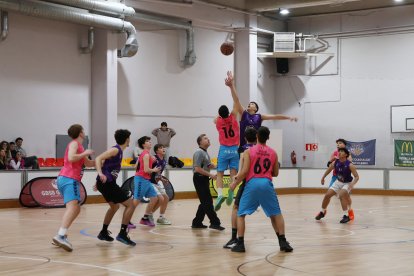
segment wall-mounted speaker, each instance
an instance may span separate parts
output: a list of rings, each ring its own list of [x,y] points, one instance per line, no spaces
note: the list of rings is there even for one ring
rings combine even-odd
[[[277,73],[282,74],[287,74],[289,71],[289,65],[288,58],[276,58],[276,61]]]

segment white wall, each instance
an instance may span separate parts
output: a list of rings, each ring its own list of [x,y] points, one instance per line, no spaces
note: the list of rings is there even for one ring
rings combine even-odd
[[[90,109],[90,56],[80,54],[78,48],[82,37],[87,38],[87,28],[59,22],[40,19],[9,13],[9,34],[7,39],[0,43],[0,81],[1,85],[0,118],[1,140],[11,141],[20,136],[24,139],[23,146],[28,153],[46,157],[55,156],[55,134],[67,134],[67,128],[74,123],[81,123],[87,132],[90,127],[89,113]]]
[[[170,127],[176,130],[177,134],[172,140],[171,147],[171,154],[190,158],[197,147],[196,139],[199,134],[205,133],[210,137],[212,145],[210,152],[214,156],[217,152],[218,137],[213,120],[220,105],[227,104],[231,109],[232,103],[230,91],[224,84],[224,80],[227,70],[233,70],[233,56],[225,56],[220,53],[219,48],[227,34],[223,33],[200,29],[195,29],[195,51],[198,59],[193,66],[185,68],[181,66],[180,52],[185,50],[185,43],[184,31],[171,31],[143,32],[139,33],[140,49],[138,55],[132,58],[119,60],[118,79],[118,123],[119,127],[131,128],[133,142],[145,134],[154,138],[153,145],[156,141],[155,137],[150,134],[153,129],[160,126],[161,121],[166,121]],[[134,145],[132,145],[125,155],[129,155]]]
[[[414,25],[414,6],[406,6],[365,12],[353,12],[348,14],[319,16],[294,19],[289,22],[289,31],[302,32],[306,34],[318,34],[327,37],[330,47],[325,51],[335,53],[335,57],[329,60],[326,65],[312,76],[302,76],[312,70],[323,61],[311,58],[307,60],[290,60],[290,76],[275,77],[275,104],[282,112],[299,114],[299,128],[283,125],[285,139],[284,148],[285,153],[296,150],[299,166],[324,167],[330,153],[335,147],[335,139],[342,138],[353,141],[364,141],[377,138],[376,159],[376,167],[393,167],[393,139],[400,138],[412,139],[414,134],[390,134],[390,105],[405,104],[412,104],[414,100],[412,89],[414,85],[414,74],[412,68],[414,61],[412,46],[414,42],[414,30],[397,34],[375,34],[363,35],[358,31],[373,28],[382,28]],[[305,143],[319,143],[319,152],[305,152]],[[285,154],[284,165],[290,164],[289,156]],[[306,161],[301,160],[303,155],[307,156]]]

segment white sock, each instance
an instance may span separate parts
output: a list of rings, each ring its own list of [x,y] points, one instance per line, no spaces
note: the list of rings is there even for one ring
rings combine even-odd
[[[343,211],[343,215],[349,216],[348,215],[348,210],[344,210],[346,211]]]
[[[60,227],[58,233],[58,235],[63,236],[67,235],[66,234],[68,229],[66,228],[64,228]]]
[[[322,207],[321,212],[326,213],[326,209],[323,209]]]
[[[218,196],[222,196],[223,192],[222,194],[222,188],[217,188],[217,192]]]
[[[165,215],[160,213],[160,218],[163,218],[164,216]]]

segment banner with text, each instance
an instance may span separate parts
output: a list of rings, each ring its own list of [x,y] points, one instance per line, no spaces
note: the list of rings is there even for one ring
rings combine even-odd
[[[352,162],[356,165],[375,165],[376,145],[376,139],[375,139],[363,142],[357,142],[347,141],[347,147],[350,152],[352,156]]]
[[[414,141],[404,140],[394,140],[394,166],[410,167],[414,167],[414,153],[413,149],[414,145]]]

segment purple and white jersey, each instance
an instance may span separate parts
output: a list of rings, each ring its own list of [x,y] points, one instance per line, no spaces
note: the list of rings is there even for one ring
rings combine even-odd
[[[161,177],[162,174],[166,166],[167,162],[164,158],[162,159],[157,155],[155,155],[155,160],[153,163],[152,168],[159,167],[160,167],[160,171],[157,173],[152,173],[151,176],[151,180],[149,180],[153,183],[157,183],[157,178]]]
[[[242,152],[243,152],[250,148],[254,146],[256,144],[252,144],[246,143],[248,144],[244,144],[242,147]]]
[[[336,173],[338,180],[339,181],[343,183],[348,183],[352,181],[353,179],[352,175],[351,174],[350,166],[351,162],[348,160],[341,162],[340,162],[338,158],[335,162],[334,169]]]
[[[261,126],[262,122],[261,114],[255,113],[257,114],[249,114],[246,110],[242,112],[242,116],[240,122],[240,146],[242,146],[246,144],[245,137],[245,129],[250,126],[255,128],[256,130]]]
[[[118,149],[118,154],[110,158],[105,160],[104,163],[102,167],[102,172],[107,178],[107,182],[117,181],[116,180],[117,178],[121,168],[121,164],[123,156],[123,152],[120,146],[116,145],[112,147]],[[97,176],[98,180],[99,176]]]

